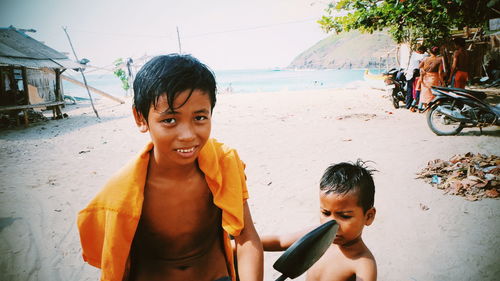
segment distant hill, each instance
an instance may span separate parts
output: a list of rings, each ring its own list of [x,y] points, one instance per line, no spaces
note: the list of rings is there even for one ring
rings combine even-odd
[[[378,67],[380,60],[382,65],[385,69],[385,63],[389,61],[389,67],[396,66],[395,52],[397,45],[387,33],[383,32],[375,32],[372,34],[363,34],[356,31],[332,35],[320,41],[296,57],[287,68],[304,69],[321,69],[344,68],[373,68]],[[387,55],[390,51],[389,59]]]

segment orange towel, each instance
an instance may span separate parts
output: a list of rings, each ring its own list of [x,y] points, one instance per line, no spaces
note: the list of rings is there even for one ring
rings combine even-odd
[[[83,259],[90,264],[101,269],[101,281],[122,281],[126,268],[132,242],[141,215],[149,157],[153,144],[149,143],[139,156],[120,170],[117,174],[112,177],[96,197],[78,215],[78,225],[82,247]],[[222,210],[222,219],[223,237],[228,268],[233,281],[236,280],[232,250],[229,235],[238,236],[244,227],[243,203],[248,197],[244,164],[240,159],[236,151],[211,138],[200,152],[198,162],[200,169],[204,172],[207,183],[213,195],[214,204]]]

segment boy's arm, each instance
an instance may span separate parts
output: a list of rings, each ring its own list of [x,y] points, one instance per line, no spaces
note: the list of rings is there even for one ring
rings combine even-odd
[[[262,244],[265,251],[283,251],[288,249],[294,242],[298,240],[314,228],[309,228],[303,230],[299,232],[289,234],[281,235],[266,235],[261,238]]]
[[[448,83],[450,84],[452,80],[453,76],[454,75],[456,71],[457,59],[457,52],[455,52],[453,56],[453,60],[451,69],[449,78],[448,79]]]
[[[419,67],[420,72],[420,76],[422,79],[425,74],[424,68],[425,62],[424,63],[425,59],[425,58],[420,62]]]
[[[260,239],[255,229],[251,216],[250,210],[246,201],[244,202],[244,227],[239,236],[235,236],[236,247],[237,267],[239,280],[244,281],[256,280],[261,281],[263,280],[263,251]]]
[[[439,86],[445,86],[444,77],[444,61],[442,57],[441,58],[441,62],[438,68],[438,72]]]

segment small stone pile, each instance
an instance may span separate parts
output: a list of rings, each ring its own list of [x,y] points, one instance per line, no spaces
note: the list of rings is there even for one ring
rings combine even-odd
[[[417,178],[422,178],[427,182],[448,194],[463,196],[468,200],[475,201],[484,198],[496,198],[500,197],[500,157],[495,155],[474,154],[470,152],[462,155],[455,155],[447,161],[438,159],[429,162],[425,168],[417,174]]]

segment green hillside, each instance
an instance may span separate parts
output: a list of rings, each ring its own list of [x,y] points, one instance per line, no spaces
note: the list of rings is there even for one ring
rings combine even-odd
[[[395,54],[397,45],[386,32],[376,32],[372,34],[363,34],[354,30],[353,32],[332,35],[320,41],[296,57],[287,68],[306,69],[359,68],[378,67],[380,61],[384,66],[389,60],[389,68],[396,64]]]

